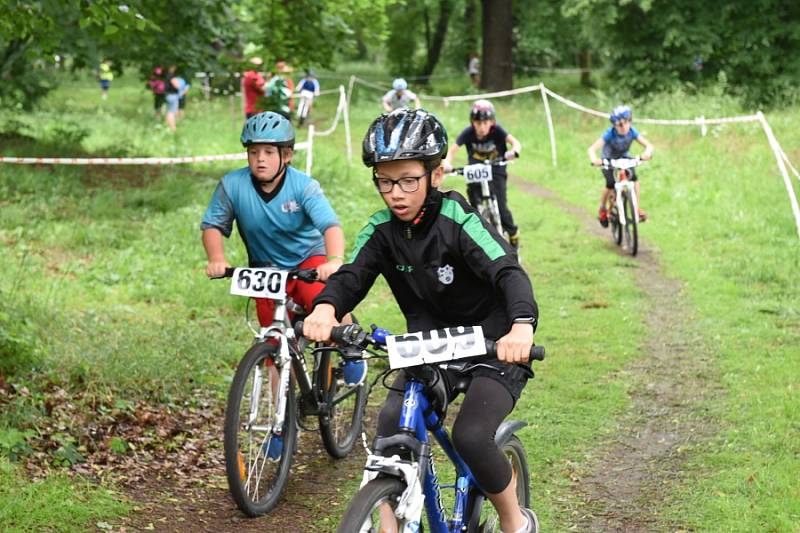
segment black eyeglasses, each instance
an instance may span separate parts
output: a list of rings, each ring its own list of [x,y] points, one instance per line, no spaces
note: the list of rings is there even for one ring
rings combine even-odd
[[[378,191],[382,193],[388,193],[392,191],[395,185],[398,185],[403,192],[409,193],[416,192],[419,188],[419,181],[429,175],[427,172],[420,176],[413,176],[405,177],[395,180],[388,178],[381,177],[376,174],[373,175],[373,180]]]

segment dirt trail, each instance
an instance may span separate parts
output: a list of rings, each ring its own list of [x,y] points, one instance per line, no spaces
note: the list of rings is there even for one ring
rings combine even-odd
[[[574,497],[561,516],[573,516],[569,530],[605,532],[643,532],[683,529],[680,524],[667,524],[659,516],[658,502],[663,502],[672,482],[682,476],[682,467],[692,449],[715,430],[703,408],[705,400],[721,392],[713,388],[712,362],[686,311],[681,282],[665,276],[655,254],[645,245],[641,246],[634,271],[637,285],[645,295],[643,312],[648,332],[639,357],[620,371],[630,384],[631,407],[619,421],[614,436],[596,450],[574,473]],[[336,530],[332,515],[332,505],[345,503],[350,496],[338,490],[342,480],[359,477],[365,454],[360,446],[344,461],[332,461],[326,454],[315,432],[303,432],[284,499],[270,515],[250,520],[237,510],[228,493],[222,463],[208,458],[209,469],[191,472],[192,485],[187,478],[160,478],[163,472],[153,471],[152,480],[128,487],[129,495],[137,502],[137,512],[123,522],[119,531],[210,532],[323,532]],[[587,212],[564,201],[552,191],[512,176],[514,185],[527,193],[547,200],[583,222],[588,232],[609,242],[609,254],[617,250],[607,234]],[[221,450],[208,449],[208,455],[221,455]]]
[[[716,388],[709,352],[698,334],[682,291],[682,283],[665,275],[655,253],[641,241],[634,271],[637,287],[645,294],[643,314],[647,330],[640,356],[620,371],[629,383],[631,406],[619,422],[613,437],[593,453],[591,459],[577,471],[574,492],[579,496],[571,529],[579,531],[628,532],[644,532],[682,529],[680,524],[666,524],[659,516],[659,502],[664,502],[673,481],[682,476],[682,467],[692,449],[714,432],[715,428],[709,420],[704,406],[707,400],[721,392]],[[596,220],[583,209],[567,203],[553,192],[538,185],[512,177],[514,185],[526,192],[545,199],[582,221],[588,232],[609,242],[609,251],[621,251],[611,241],[608,230],[600,227]]]

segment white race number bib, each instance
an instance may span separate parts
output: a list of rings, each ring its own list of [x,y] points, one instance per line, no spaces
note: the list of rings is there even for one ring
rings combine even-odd
[[[492,181],[492,165],[480,164],[465,165],[463,168],[463,173],[466,183],[480,183],[485,181],[487,182]]]
[[[486,354],[486,347],[481,326],[469,327],[460,326],[451,328],[400,335],[386,336],[386,344],[391,369],[415,366],[426,363],[433,363],[482,355]]]
[[[286,298],[286,284],[288,277],[288,272],[269,268],[236,268],[233,274],[231,283],[230,294],[258,298],[265,298],[277,300]]]

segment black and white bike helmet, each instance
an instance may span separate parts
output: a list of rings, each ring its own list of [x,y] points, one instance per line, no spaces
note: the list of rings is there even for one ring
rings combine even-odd
[[[448,146],[447,133],[441,122],[433,115],[422,109],[402,108],[380,115],[370,126],[362,143],[362,160],[366,166],[371,167],[378,163],[401,160],[415,160],[430,161],[443,158],[447,152]]]

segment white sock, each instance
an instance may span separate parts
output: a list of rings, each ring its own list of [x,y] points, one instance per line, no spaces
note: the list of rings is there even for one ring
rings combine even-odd
[[[531,525],[530,521],[527,515],[528,514],[522,513],[526,521],[525,525],[521,528],[511,533],[529,533]],[[499,533],[503,533],[502,531]]]

